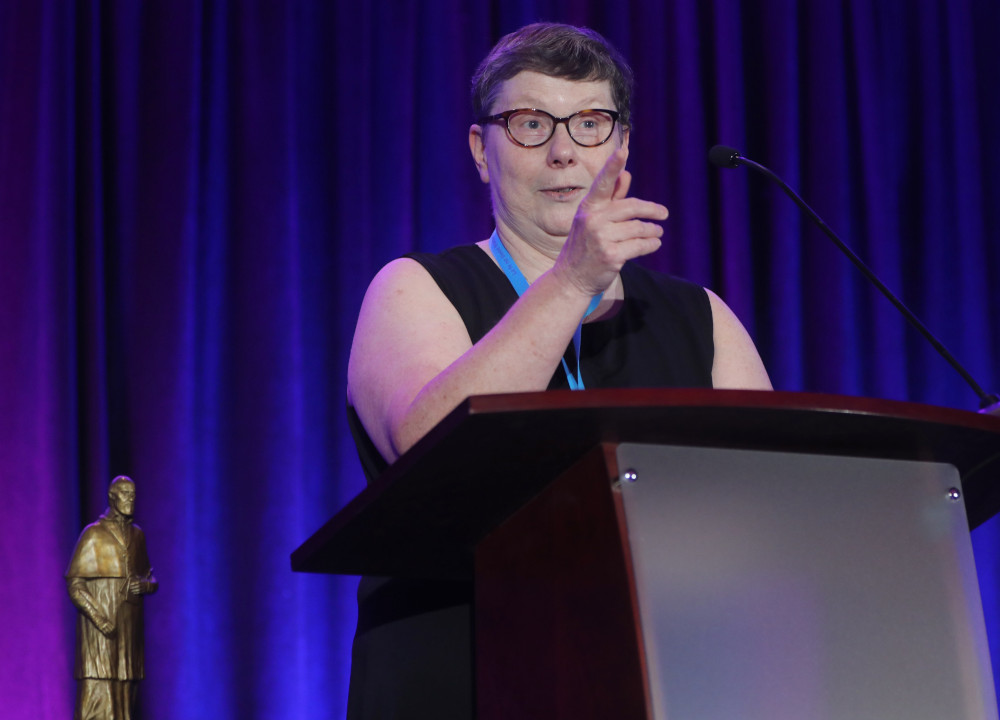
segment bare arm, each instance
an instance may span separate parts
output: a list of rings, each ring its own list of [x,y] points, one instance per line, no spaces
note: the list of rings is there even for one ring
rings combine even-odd
[[[715,293],[708,291],[713,317],[713,335],[715,347],[715,355],[712,372],[713,384],[714,388],[771,390],[772,386],[766,370],[753,342],[745,328],[732,311]]]
[[[427,272],[413,260],[398,260],[386,266],[370,285],[359,316],[348,371],[348,397],[377,448],[389,462],[403,453],[465,398],[475,394],[544,390],[591,299],[611,283],[626,260],[659,248],[661,227],[634,218],[665,219],[665,207],[627,197],[628,174],[623,171],[627,154],[619,150],[608,160],[579,209],[573,228],[554,267],[539,277],[493,329],[474,346],[456,309],[449,303]]]
[[[468,395],[545,389],[590,299],[551,275],[542,275],[493,329],[474,346],[459,315],[428,274],[417,262],[403,259],[395,261],[381,271],[368,290],[358,322],[348,370],[348,395],[377,448],[390,461],[398,457]]]

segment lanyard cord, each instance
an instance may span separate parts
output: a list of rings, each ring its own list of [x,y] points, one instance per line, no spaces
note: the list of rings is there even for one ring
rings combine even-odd
[[[528,289],[529,285],[524,275],[516,264],[499,237],[498,233],[495,229],[489,240],[490,250],[519,297]],[[584,389],[580,366],[580,361],[582,338],[582,321],[574,333],[573,342],[576,358],[576,374],[572,373],[564,356],[561,360],[571,390],[580,390]],[[585,314],[584,319],[596,309],[603,297],[603,293],[593,297]]]

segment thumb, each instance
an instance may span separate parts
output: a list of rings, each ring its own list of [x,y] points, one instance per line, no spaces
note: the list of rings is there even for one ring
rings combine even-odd
[[[617,180],[616,186],[614,190],[612,199],[619,200],[627,197],[630,187],[632,177],[631,174],[628,170],[622,170]]]
[[[582,202],[588,205],[609,201],[615,196],[615,190],[619,183],[619,177],[623,172],[629,153],[623,148],[619,148],[610,156],[593,181],[589,192]],[[628,180],[626,182],[626,193]]]

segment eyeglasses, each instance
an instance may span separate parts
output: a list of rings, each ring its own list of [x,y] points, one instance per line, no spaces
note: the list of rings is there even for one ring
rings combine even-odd
[[[571,139],[579,145],[586,147],[600,146],[609,140],[620,114],[616,111],[604,109],[589,109],[580,111],[566,117],[558,118],[543,110],[523,108],[510,110],[478,119],[477,124],[504,121],[508,136],[516,143],[524,147],[535,147],[545,144],[554,135],[557,124],[565,124]]]

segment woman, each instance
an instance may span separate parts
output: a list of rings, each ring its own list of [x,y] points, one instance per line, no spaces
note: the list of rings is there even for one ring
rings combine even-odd
[[[471,153],[481,180],[489,186],[496,225],[494,237],[438,255],[414,254],[386,265],[369,286],[359,318],[348,371],[348,397],[365,471],[374,475],[402,454],[465,398],[476,394],[532,391],[558,387],[693,386],[771,389],[768,376],[750,338],[729,308],[714,294],[688,282],[651,272],[626,261],[658,250],[667,207],[628,196],[630,176],[625,167],[628,155],[631,71],[612,46],[591,30],[537,23],[504,37],[476,70],[473,93],[477,121],[468,132]],[[438,717],[472,717],[469,587],[431,583],[389,583],[367,580],[362,583],[349,715],[356,717]],[[449,647],[438,654],[424,655],[442,641]]]

